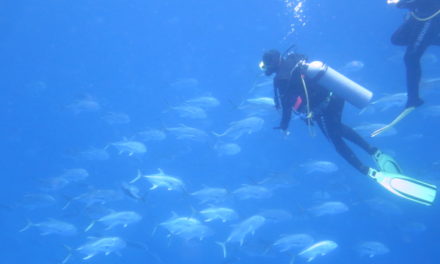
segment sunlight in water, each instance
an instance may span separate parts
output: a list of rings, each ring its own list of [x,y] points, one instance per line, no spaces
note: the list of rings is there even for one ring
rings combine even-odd
[[[298,27],[304,27],[306,24],[306,17],[304,13],[304,4],[305,4],[307,0],[284,0],[285,5],[287,10],[286,12],[289,17],[292,18],[291,22],[289,26],[289,30],[285,38],[289,37],[289,36],[295,32]]]

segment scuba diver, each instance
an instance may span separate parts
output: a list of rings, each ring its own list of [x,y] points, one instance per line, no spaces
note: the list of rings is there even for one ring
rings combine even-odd
[[[387,0],[388,4],[394,4],[399,8],[411,10],[403,23],[393,34],[391,40],[392,44],[399,46],[407,46],[404,58],[406,70],[407,96],[407,100],[405,108],[399,116],[388,125],[372,133],[373,137],[392,127],[410,113],[417,107],[422,105],[424,102],[419,96],[419,89],[422,73],[420,60],[427,48],[431,45],[440,45],[440,0]]]
[[[304,55],[296,53],[289,53],[289,48],[283,55],[277,50],[270,50],[264,53],[259,67],[268,76],[275,74],[273,79],[275,107],[283,112],[280,125],[274,129],[281,129],[287,136],[290,119],[293,113],[300,115],[310,126],[317,123],[323,133],[333,144],[336,150],[347,162],[361,173],[371,177],[388,190],[397,195],[422,204],[431,205],[435,198],[436,192],[436,187],[403,175],[399,166],[393,158],[383,153],[375,147],[371,146],[355,131],[341,121],[345,100],[360,108],[365,107],[372,98],[372,93],[363,87],[349,79],[323,63],[318,61],[308,63]],[[346,143],[344,139],[352,142],[371,155],[379,168],[379,171],[362,163]]]

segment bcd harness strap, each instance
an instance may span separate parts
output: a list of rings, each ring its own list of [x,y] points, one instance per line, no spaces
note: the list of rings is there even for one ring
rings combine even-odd
[[[310,101],[309,99],[307,86],[304,77],[305,76],[301,74],[301,78],[302,84],[304,90],[306,102],[306,117],[307,123],[309,130],[309,132],[311,136],[315,136],[315,134],[312,128],[312,123],[314,115],[314,113],[321,114],[327,107],[330,102],[334,92],[330,92],[328,96],[319,105],[315,107],[313,112],[310,108]]]

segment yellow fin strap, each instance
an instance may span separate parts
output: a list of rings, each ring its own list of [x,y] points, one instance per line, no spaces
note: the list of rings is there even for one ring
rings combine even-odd
[[[371,134],[371,137],[374,137],[382,133],[391,128],[399,122],[409,114],[416,108],[414,107],[411,107],[407,108],[397,117],[389,124],[375,131]]]
[[[424,18],[418,16],[413,12],[411,12],[411,16],[415,19],[422,22],[425,22],[432,19],[438,15],[440,14],[440,9],[432,15],[428,17]]]

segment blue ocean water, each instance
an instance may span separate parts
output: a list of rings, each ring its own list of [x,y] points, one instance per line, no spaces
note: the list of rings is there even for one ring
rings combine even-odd
[[[2,159],[0,163],[3,184],[0,193],[1,263],[256,263],[306,263],[307,259],[297,255],[306,245],[281,252],[276,240],[291,234],[307,234],[317,242],[331,239],[339,246],[324,256],[318,256],[312,263],[413,263],[434,264],[439,262],[438,202],[428,208],[393,195],[349,166],[315,126],[316,136],[311,136],[301,120],[292,120],[288,138],[271,128],[279,124],[280,115],[276,110],[248,99],[272,97],[271,79],[261,76],[258,66],[262,53],[271,48],[285,49],[295,43],[297,51],[308,55],[311,60],[322,60],[374,92],[376,100],[405,91],[405,71],[402,60],[403,48],[390,45],[389,38],[402,21],[406,11],[386,5],[385,1],[314,1],[310,0],[198,1],[139,1],[34,1],[5,1],[0,4],[0,37],[1,79],[0,111]],[[439,127],[439,48],[430,47],[423,58],[422,95],[426,103],[388,134],[367,141],[396,157],[407,175],[435,184],[440,184]],[[347,103],[343,120],[368,136],[368,125],[386,123],[396,115],[403,105],[378,104],[361,112]],[[129,183],[139,172],[144,175],[158,174],[158,167],[184,184],[152,189],[151,176]],[[107,227],[101,217],[122,211],[134,212],[143,218],[126,226]],[[229,221],[204,221],[202,210],[213,207],[228,207],[238,215]],[[195,192],[208,187],[225,189],[226,193],[216,200],[201,202]],[[105,247],[95,255],[83,251],[84,247],[105,238],[117,238],[119,244]],[[380,242],[387,250],[373,257],[365,251],[365,242]],[[341,211],[321,212],[320,205],[336,201],[345,206]],[[248,232],[242,244],[232,238],[233,231],[243,225]],[[251,122],[251,129],[227,131],[243,120]],[[177,231],[168,229],[166,223],[178,219],[183,222]],[[118,151],[128,143],[134,144],[134,154]],[[57,222],[56,229],[48,227],[51,219],[71,224],[67,227]],[[373,166],[371,158],[356,149],[363,161]],[[258,191],[243,194],[239,188],[253,186]],[[264,220],[262,224],[243,222],[256,216]],[[227,257],[218,243],[226,243]],[[96,224],[88,231],[84,231],[94,220]]]

